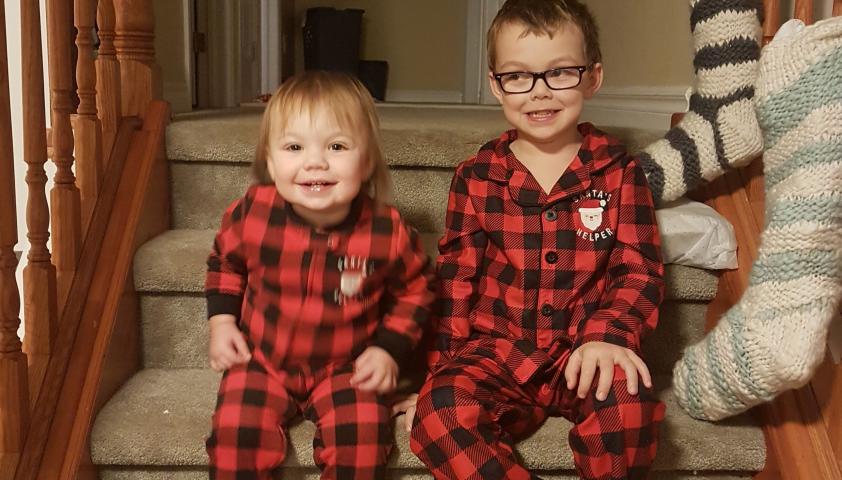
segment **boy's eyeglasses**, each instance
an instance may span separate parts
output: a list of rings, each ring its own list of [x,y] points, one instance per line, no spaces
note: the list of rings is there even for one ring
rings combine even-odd
[[[534,87],[538,79],[543,79],[548,88],[552,90],[563,90],[577,87],[581,82],[583,73],[588,70],[588,66],[572,66],[552,69],[541,72],[512,72],[494,73],[493,75],[501,89],[506,93],[513,94],[530,92]]]

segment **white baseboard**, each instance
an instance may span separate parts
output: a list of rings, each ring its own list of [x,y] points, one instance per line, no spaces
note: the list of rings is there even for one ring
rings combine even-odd
[[[463,93],[459,91],[427,90],[386,90],[386,102],[426,103],[443,103],[462,104],[463,100]]]
[[[585,103],[583,119],[599,125],[641,128],[667,131],[670,125],[670,120],[673,113],[683,112],[687,110],[687,86],[666,86],[664,87],[605,87],[593,98]]]

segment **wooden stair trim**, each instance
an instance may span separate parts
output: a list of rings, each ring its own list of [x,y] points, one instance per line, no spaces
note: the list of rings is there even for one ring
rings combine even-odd
[[[139,129],[141,122],[138,118],[126,117],[122,120],[110,155],[108,176],[94,212],[90,230],[83,245],[79,263],[80,267],[70,288],[69,300],[64,308],[53,354],[45,367],[46,371],[38,398],[35,402],[30,430],[14,478],[24,480],[37,478],[41,468],[52,463],[44,456],[49,443],[55,443],[54,431],[74,415],[55,415],[67,396],[65,390],[80,381],[69,368],[73,358],[78,356],[79,329],[85,320],[90,320],[90,308],[87,304],[95,298],[88,293],[94,293],[90,288],[97,276],[99,263],[113,260],[113,248],[109,249],[106,242],[108,231],[123,228],[126,220],[122,219],[109,226],[114,201],[128,194],[132,189],[123,190],[118,188],[122,177],[130,175],[129,170],[136,169],[140,166],[132,163],[130,148],[136,136],[150,136]],[[135,184],[139,179],[136,175],[130,177]],[[58,476],[42,477],[56,480]],[[66,443],[61,447],[62,451],[68,447]],[[73,408],[62,412],[77,410]],[[99,320],[95,316],[94,323]]]
[[[131,281],[129,274],[135,250],[135,238],[154,165],[162,152],[166,126],[169,120],[169,105],[162,101],[152,101],[144,116],[144,129],[133,136],[118,190],[109,219],[103,247],[89,293],[87,304],[77,336],[57,411],[71,411],[77,413],[71,417],[57,417],[61,420],[53,422],[37,479],[76,479],[80,466],[91,467],[83,457],[87,454],[87,445],[103,369],[103,363],[109,347],[126,282]]]

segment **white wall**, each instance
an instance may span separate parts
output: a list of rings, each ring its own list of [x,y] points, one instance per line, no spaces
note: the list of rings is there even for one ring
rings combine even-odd
[[[12,125],[14,148],[14,162],[18,234],[19,242],[15,250],[22,250],[24,254],[18,267],[18,286],[21,291],[22,300],[22,270],[25,265],[25,257],[29,243],[26,237],[27,230],[26,226],[25,215],[28,190],[26,186],[25,177],[27,166],[23,158],[23,120],[22,103],[20,2],[12,1],[6,1],[5,5],[7,50],[9,70],[9,86],[11,102]],[[42,31],[42,52],[44,63],[45,87],[45,105],[46,115],[48,126],[50,121],[49,112],[49,96],[47,84],[47,76],[46,21],[44,0],[40,0]],[[52,180],[55,170],[54,166],[48,161],[46,168],[49,180],[48,189],[52,187]],[[22,301],[21,306],[20,318],[23,320]],[[23,333],[22,325],[19,334]]]

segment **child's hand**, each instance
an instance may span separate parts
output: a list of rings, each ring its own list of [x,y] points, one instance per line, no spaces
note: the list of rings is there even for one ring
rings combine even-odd
[[[354,373],[350,379],[351,385],[363,391],[373,391],[381,394],[390,393],[396,387],[398,374],[399,370],[397,364],[390,354],[380,347],[370,346],[357,358],[354,364]]]
[[[413,393],[402,398],[398,397],[392,407],[392,416],[397,415],[401,413],[405,413],[405,428],[407,432],[411,431],[412,426],[416,409],[416,406],[418,395],[417,393]]]
[[[569,358],[564,373],[568,389],[572,390],[578,384],[578,397],[583,399],[587,396],[598,368],[600,372],[596,395],[597,399],[601,401],[605,400],[611,387],[614,375],[614,366],[618,365],[625,371],[627,383],[627,390],[629,394],[634,395],[638,393],[638,372],[644,385],[648,388],[652,387],[651,377],[647,367],[643,360],[632,351],[626,348],[603,342],[589,342],[576,349]]]
[[[236,324],[236,319],[233,315],[221,314],[209,318],[210,335],[209,348],[209,362],[212,369],[218,372],[228,369],[235,365],[248,362],[252,357],[244,336]]]

